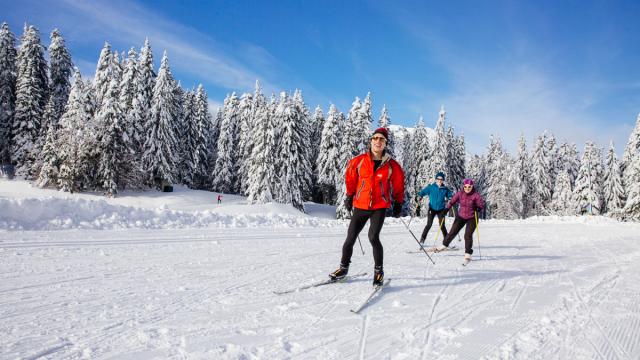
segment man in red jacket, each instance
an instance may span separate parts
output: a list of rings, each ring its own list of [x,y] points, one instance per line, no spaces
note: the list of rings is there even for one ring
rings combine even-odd
[[[402,168],[390,155],[386,150],[388,135],[387,129],[381,127],[374,131],[368,151],[350,160],[345,172],[346,193],[345,206],[352,214],[347,236],[342,249],[342,256],[339,268],[328,276],[335,281],[343,278],[347,275],[355,241],[368,220],[371,221],[368,236],[372,246],[375,266],[373,284],[381,285],[384,279],[383,264],[383,248],[379,237],[384,221],[386,210],[393,206],[393,217],[399,217],[401,212],[404,194],[404,176]]]

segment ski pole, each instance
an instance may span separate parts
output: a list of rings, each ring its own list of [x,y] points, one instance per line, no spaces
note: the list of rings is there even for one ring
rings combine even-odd
[[[415,235],[401,217],[400,219],[407,229],[411,234],[422,250],[427,256],[431,262],[435,265],[435,263],[428,253],[420,243],[419,241]]]
[[[477,211],[474,211],[475,218],[476,224],[476,229],[478,236],[478,246],[480,260],[482,258],[481,255],[480,237],[478,222],[478,218]]]

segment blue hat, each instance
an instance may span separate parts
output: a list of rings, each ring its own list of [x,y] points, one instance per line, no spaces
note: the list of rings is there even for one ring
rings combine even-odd
[[[444,180],[445,180],[445,174],[442,172],[438,172],[435,176],[436,179],[440,177]]]

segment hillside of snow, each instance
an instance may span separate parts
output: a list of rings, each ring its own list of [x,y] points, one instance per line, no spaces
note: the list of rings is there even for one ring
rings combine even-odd
[[[350,273],[369,273],[351,281],[278,295],[273,293],[324,280],[338,265],[347,222],[332,220],[334,208],[306,203],[309,215],[282,205],[249,206],[242,197],[224,195],[222,204],[216,205],[214,193],[177,188],[175,193],[129,192],[110,200],[99,194],[73,194],[34,188],[21,181],[0,181],[0,359],[515,359],[637,359],[640,344],[640,223],[619,223],[604,217],[541,217],[515,221],[481,221],[475,237],[474,260],[466,267],[461,267],[462,251],[433,254],[434,266],[423,253],[416,252],[416,242],[399,219],[386,219],[381,236],[385,251],[385,274],[392,282],[358,315],[351,313],[371,291],[372,256],[365,229],[361,235],[364,256],[356,243]],[[423,219],[403,219],[418,236],[425,224]],[[426,240],[431,245],[436,241],[435,227]]]

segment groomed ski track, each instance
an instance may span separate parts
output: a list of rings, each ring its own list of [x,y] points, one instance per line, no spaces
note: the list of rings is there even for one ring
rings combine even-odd
[[[172,359],[550,359],[635,359],[640,348],[640,225],[601,222],[481,222],[482,260],[477,251],[468,267],[461,266],[463,251],[432,254],[435,266],[422,253],[406,254],[417,245],[400,222],[388,219],[382,233],[385,256],[385,274],[394,281],[358,315],[349,312],[371,291],[371,276],[279,296],[272,292],[321,280],[337,266],[346,227],[282,229],[274,228],[151,230],[85,230],[0,232],[0,358],[49,359],[89,358]],[[372,272],[373,262],[365,228],[362,238],[365,255],[354,249],[351,273]],[[424,222],[412,221],[413,232],[421,231]],[[432,230],[427,240],[430,245],[436,233]]]

